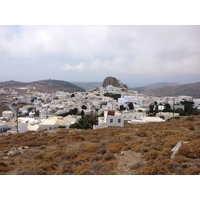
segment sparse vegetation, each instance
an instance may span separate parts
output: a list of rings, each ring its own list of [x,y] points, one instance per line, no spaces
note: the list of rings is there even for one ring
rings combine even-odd
[[[20,134],[0,135],[0,174],[42,175],[61,174],[97,175],[116,174],[145,174],[150,175],[183,174],[200,174],[200,116],[185,116],[178,119],[172,119],[164,123],[137,125],[133,125],[127,124],[124,128],[114,127],[94,130],[88,129],[67,129],[59,128],[53,132],[47,130],[38,132],[30,131]],[[188,143],[183,143],[173,159],[171,158],[172,148],[180,141],[185,141]],[[16,152],[10,155],[11,150]],[[27,146],[29,148],[21,148]]]

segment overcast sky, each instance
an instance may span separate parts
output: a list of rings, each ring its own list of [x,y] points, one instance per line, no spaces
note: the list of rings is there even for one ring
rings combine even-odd
[[[131,87],[140,86],[147,84],[159,82],[171,82],[190,83],[200,81],[200,26],[149,26],[139,26],[135,25],[129,26],[121,25],[123,26],[84,26],[68,26],[0,26],[0,81],[16,80],[25,82],[48,79],[54,79],[72,82],[101,82],[108,76],[113,76],[119,79],[124,83]]]

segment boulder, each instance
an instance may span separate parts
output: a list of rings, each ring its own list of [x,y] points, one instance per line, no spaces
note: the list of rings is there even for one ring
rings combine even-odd
[[[106,77],[103,82],[102,86],[105,88],[109,85],[113,85],[111,86],[122,88],[127,89],[127,85],[122,83],[121,82],[121,81],[114,77]]]

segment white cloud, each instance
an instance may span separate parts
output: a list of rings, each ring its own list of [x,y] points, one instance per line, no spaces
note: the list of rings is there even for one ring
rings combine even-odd
[[[80,73],[81,72],[86,68],[84,63],[80,63],[76,65],[65,64],[65,65],[60,67],[61,70],[67,71],[71,71]]]
[[[47,71],[43,75],[44,79],[50,76],[59,79],[65,76],[76,81],[80,78],[90,82],[90,80],[102,81],[106,75],[113,75],[120,79],[131,82],[142,77],[147,82],[156,81],[154,77],[168,81],[172,81],[172,75],[177,74],[180,80],[185,80],[185,77],[189,77],[188,80],[194,81],[198,80],[196,75],[200,73],[199,67],[200,63],[199,57],[200,53],[200,26],[0,26],[0,69],[8,70],[7,76],[0,75],[1,80],[6,79],[14,79],[22,73],[24,73],[23,77],[27,77],[27,72],[34,75],[33,79],[37,80],[37,74],[34,72],[38,70]],[[80,75],[79,77],[76,72]]]

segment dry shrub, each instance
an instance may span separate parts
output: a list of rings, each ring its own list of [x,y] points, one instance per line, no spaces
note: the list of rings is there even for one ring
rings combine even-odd
[[[171,172],[176,172],[177,174],[181,174],[183,170],[183,168],[181,164],[177,162],[171,161],[170,163],[169,161],[168,168]]]
[[[194,117],[192,116],[187,117],[185,120],[188,121],[194,121]]]
[[[6,162],[1,161],[0,162],[0,166],[5,167],[9,166],[5,163]]]
[[[159,156],[164,157],[170,158],[168,157],[170,157],[172,153],[171,148],[164,148],[160,151]]]
[[[58,128],[56,131],[57,134],[68,134],[70,132],[65,128]]]
[[[93,156],[92,161],[95,162],[99,161],[99,160],[103,159],[103,155],[101,155],[97,154]]]
[[[110,160],[115,159],[115,156],[111,153],[109,152],[105,154],[103,158],[103,159],[107,161]]]
[[[84,152],[84,153],[79,154],[75,159],[75,161],[79,162],[83,162],[88,161],[91,159],[91,154],[89,153]]]
[[[68,161],[63,164],[62,172],[60,173],[65,174],[72,174],[73,173],[72,166],[72,162]]]
[[[142,162],[141,163],[137,163],[130,167],[130,169],[135,170],[140,169],[138,168],[142,167],[146,165]]]
[[[54,161],[55,159],[55,157],[51,154],[47,154],[44,156],[44,160],[47,161]]]
[[[190,131],[194,131],[196,129],[192,126],[190,127],[189,128]]]
[[[122,151],[126,151],[131,150],[130,146],[126,145],[128,146],[126,146],[121,149]]]
[[[42,150],[46,149],[46,146],[43,145],[38,148]]]
[[[98,143],[100,141],[96,138],[93,138],[89,141],[92,143]]]
[[[67,136],[63,135],[59,135],[58,134],[57,139],[63,139]]]
[[[34,140],[32,141],[28,141],[23,143],[22,145],[24,146],[35,147],[40,146],[44,144],[44,142],[38,140]]]
[[[149,135],[145,132],[147,131],[140,131],[142,132],[137,132],[136,134],[137,136],[144,137],[148,136]]]
[[[43,169],[39,169],[37,170],[36,170],[35,174],[38,175],[47,175],[47,172]]]
[[[152,150],[148,152],[145,154],[145,160],[156,159],[158,157],[159,153],[160,152],[156,150]]]
[[[54,158],[59,158],[63,156],[64,154],[65,156],[65,152],[57,150],[56,150],[52,152],[51,153],[50,155]]]
[[[88,146],[87,144],[84,148],[86,152],[96,152],[99,148],[100,147],[96,144],[89,144]]]
[[[91,165],[90,171],[92,175],[110,175],[115,174],[114,171],[116,168],[116,163],[112,161],[107,161],[105,162],[97,162]]]
[[[166,166],[170,163],[171,160],[168,158],[163,158],[165,159],[161,160],[161,165]]]
[[[75,167],[74,172],[76,175],[90,175],[91,174],[90,171],[90,164],[82,164],[82,165]]]
[[[186,144],[183,144],[179,150],[178,154],[186,157],[187,158],[196,159],[198,158],[199,160],[200,156],[200,139],[196,139],[198,140],[191,141]]]
[[[188,168],[183,172],[183,174],[190,175],[200,175],[200,168],[196,166],[192,166]]]
[[[117,153],[121,151],[122,149],[123,148],[127,145],[124,143],[112,143],[114,144],[110,144],[108,148],[108,152],[115,153]]]
[[[75,159],[78,155],[78,151],[68,151],[70,152],[65,152],[61,157],[60,159],[62,160],[66,160]]]
[[[48,174],[48,171],[54,170],[58,170],[58,165],[52,162],[43,162],[45,163],[41,163],[39,166],[39,168],[41,168],[46,171],[47,171]]]
[[[185,162],[181,164],[183,168],[189,168],[190,166],[190,164],[186,162]]]
[[[138,174],[136,175],[164,175],[168,174],[167,168],[166,170],[165,168],[161,166],[152,165],[150,166],[143,166],[138,169],[136,173]]]
[[[25,171],[19,174],[20,175],[47,175],[47,173],[44,169],[40,168],[36,168],[31,171]]]
[[[72,135],[70,138],[70,141],[84,141],[86,139],[84,137],[76,135]]]
[[[39,152],[35,154],[32,156],[33,159],[38,160],[43,160],[45,156],[45,153],[43,152]]]
[[[184,163],[182,162],[187,162],[188,159],[186,157],[179,154],[176,154],[174,158],[173,157],[173,162]]]
[[[6,172],[10,171],[10,168],[6,166],[6,167],[1,165],[0,168],[0,173],[4,174]]]
[[[141,148],[142,141],[135,140],[134,142],[133,142],[129,145],[132,151],[137,152],[138,152],[142,149]]]

